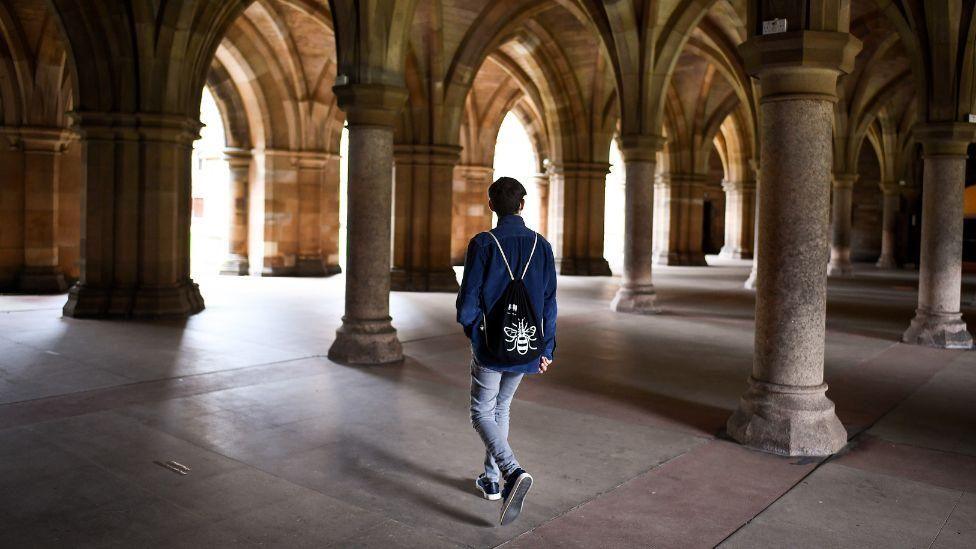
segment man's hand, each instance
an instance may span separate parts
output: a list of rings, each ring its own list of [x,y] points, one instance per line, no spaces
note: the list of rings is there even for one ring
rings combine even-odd
[[[540,357],[540,362],[539,367],[540,373],[546,373],[548,367],[552,364],[551,360],[543,356],[544,357]]]

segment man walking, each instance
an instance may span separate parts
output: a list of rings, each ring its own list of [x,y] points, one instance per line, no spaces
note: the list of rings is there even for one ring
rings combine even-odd
[[[526,227],[520,214],[524,206],[525,188],[515,178],[503,177],[495,181],[488,190],[490,209],[498,215],[498,225],[490,231],[478,234],[470,241],[465,261],[464,274],[457,300],[457,317],[472,345],[470,413],[472,424],[487,447],[483,472],[476,481],[476,486],[487,500],[502,500],[500,524],[509,524],[518,516],[533,479],[519,464],[508,442],[510,404],[524,374],[545,373],[553,360],[556,326],[556,273],[551,245],[542,237]],[[504,488],[499,492],[499,482],[504,480]]]

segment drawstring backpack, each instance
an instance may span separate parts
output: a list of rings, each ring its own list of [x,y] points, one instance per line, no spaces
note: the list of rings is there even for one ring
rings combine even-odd
[[[487,314],[483,314],[482,329],[486,350],[500,364],[515,365],[528,363],[538,359],[543,351],[544,326],[539,322],[539,318],[531,303],[523,280],[534,255],[539,236],[536,232],[531,252],[520,277],[516,279],[499,241],[492,232],[487,231],[498,247],[511,281]]]

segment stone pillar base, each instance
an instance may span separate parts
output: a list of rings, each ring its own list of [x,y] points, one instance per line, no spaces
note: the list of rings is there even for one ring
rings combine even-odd
[[[436,292],[456,293],[459,289],[456,273],[453,269],[433,271],[412,271],[401,269],[392,269],[391,274],[391,291]]]
[[[239,255],[229,255],[221,267],[220,272],[221,275],[239,276],[247,276],[249,273],[249,262],[246,257]]]
[[[403,360],[402,346],[398,339],[396,330],[392,326],[390,317],[380,320],[350,320],[344,317],[343,324],[337,331],[335,340],[328,352],[328,359],[338,363],[352,365],[362,365],[395,363]]]
[[[654,314],[660,312],[655,303],[656,299],[656,295],[653,285],[644,285],[629,287],[622,286],[617,292],[610,305],[610,309],[616,312],[642,314]]]
[[[743,285],[744,288],[750,290],[756,290],[757,286],[757,271],[754,267],[751,271],[749,276]]]
[[[671,252],[667,253],[655,253],[652,258],[652,262],[657,265],[678,266],[707,266],[707,264],[704,253],[698,252],[689,253],[685,252]]]
[[[326,277],[341,273],[341,268],[337,265],[328,265],[324,259],[315,257],[303,258],[299,257],[296,261],[294,269],[294,276],[303,277]]]
[[[70,289],[67,302],[63,308],[63,316],[78,318],[117,317],[185,317],[201,312],[205,306],[197,284],[190,280],[178,285],[169,287],[154,287],[144,286],[132,291],[128,289],[104,290],[77,284]]]
[[[897,269],[898,265],[894,257],[890,256],[881,256],[876,263],[875,266],[880,269]]]
[[[608,263],[606,259],[602,258],[564,258],[556,260],[557,266],[557,272],[562,275],[577,276],[611,276],[611,271]]]
[[[29,293],[63,293],[68,290],[68,285],[63,274],[55,267],[25,267],[23,271],[19,274],[17,287],[20,292]]]
[[[910,326],[902,336],[902,341],[911,344],[948,349],[970,349],[973,345],[973,339],[967,328],[966,324],[962,319],[961,313],[945,314],[936,314],[921,310],[917,310],[916,315],[912,321]]]
[[[751,251],[727,246],[723,246],[719,253],[719,257],[727,259],[753,259],[753,254]]]
[[[831,261],[828,265],[827,272],[828,276],[849,276],[853,274],[853,265],[848,261]]]
[[[837,452],[847,444],[847,433],[836,414],[833,402],[826,397],[826,384],[808,387],[790,386],[767,383],[750,378],[750,387],[740,400],[739,407],[727,423],[727,430],[730,436],[745,446],[785,456],[826,456]]]

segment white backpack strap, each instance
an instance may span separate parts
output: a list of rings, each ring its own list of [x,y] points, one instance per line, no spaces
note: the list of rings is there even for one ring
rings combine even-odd
[[[524,279],[525,276],[533,258],[537,243],[538,239],[538,233],[535,233],[535,236],[532,249],[531,250],[530,255],[525,265],[525,267],[521,276],[521,279]]]
[[[511,279],[514,280],[514,276],[511,269],[506,256],[497,238],[490,230],[486,232],[493,238],[504,261],[506,268]]]

